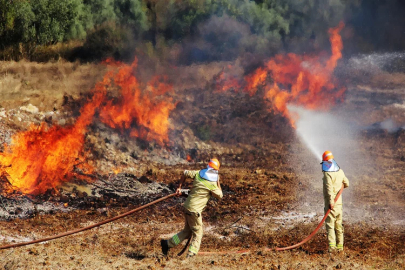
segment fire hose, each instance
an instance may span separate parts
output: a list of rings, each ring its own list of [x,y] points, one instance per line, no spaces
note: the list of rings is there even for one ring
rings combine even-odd
[[[318,231],[321,227],[325,221],[331,210],[332,209],[328,209],[328,210],[321,221],[312,233],[307,237],[300,242],[294,245],[286,247],[272,249],[268,248],[264,249],[268,251],[274,251],[272,250],[278,251],[282,251],[296,248],[302,245],[311,239]],[[209,252],[199,252],[199,255],[222,254],[227,254],[231,253],[240,254],[245,254],[250,252],[250,250],[239,250],[237,251],[229,251]],[[343,191],[344,187],[343,183],[342,186],[340,190],[337,194],[334,200],[334,203],[336,203]]]
[[[174,193],[156,200],[137,208],[117,216],[89,226],[74,230],[70,231],[57,235],[32,241],[13,244],[2,246],[1,245],[0,250],[3,249],[7,249],[12,248],[29,245],[33,244],[47,241],[63,237],[74,234],[100,226],[104,224],[109,223],[116,220],[132,214],[159,202],[166,200],[177,195]]]
[[[292,249],[296,248],[300,246],[310,240],[318,231],[321,227],[325,221],[331,210],[332,209],[328,209],[323,218],[319,224],[316,228],[310,235],[300,242],[294,245],[286,247],[280,248],[275,248],[276,251],[280,251]],[[334,204],[337,201],[343,191],[344,187],[343,183],[342,186],[340,190],[336,196],[334,200]]]
[[[273,249],[267,248],[265,249],[268,251],[276,250],[277,251],[282,251],[296,248],[302,245],[311,239],[318,231],[321,227],[325,221],[331,210],[332,209],[328,209],[320,223],[318,225],[312,233],[307,237],[300,242],[294,245],[286,247]],[[206,252],[201,252],[197,253],[200,255],[221,254],[227,254],[231,253],[238,254],[245,254],[250,252],[250,250],[239,250],[237,251],[226,251]],[[344,187],[343,183],[340,190],[337,194],[334,200],[334,203],[336,203],[343,191]],[[178,256],[182,255],[186,248],[191,238],[189,238],[187,243],[184,248],[178,255]]]
[[[166,200],[177,195],[174,193],[156,200],[137,208],[117,216],[92,225],[60,234],[53,236],[35,240],[32,241],[13,244],[2,246],[1,245],[0,250],[30,245],[33,244],[48,241],[59,238],[74,234],[97,227],[111,222],[132,214],[148,207],[159,202]],[[292,249],[296,248],[300,246],[310,240],[318,231],[325,221],[331,210],[332,209],[328,209],[323,218],[319,224],[316,228],[310,235],[300,242],[294,245],[282,248],[275,248],[276,251],[280,251]],[[200,255],[221,254],[227,254],[231,253],[240,254],[245,254],[251,252],[248,250],[240,250],[236,251],[227,251],[205,252],[199,252]],[[341,188],[334,200],[335,204],[338,199],[343,191],[344,187],[343,184]],[[180,255],[185,251],[183,251],[178,254]],[[273,250],[268,248],[265,250]]]

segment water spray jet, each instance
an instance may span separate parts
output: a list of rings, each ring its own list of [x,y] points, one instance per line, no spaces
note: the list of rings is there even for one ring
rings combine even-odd
[[[288,105],[287,108],[295,117],[295,125],[297,134],[301,140],[318,160],[321,161],[321,155],[325,150],[329,150],[341,157],[350,158],[347,153],[351,152],[353,143],[356,136],[355,135],[358,128],[351,124],[345,119],[329,112],[323,112],[307,109],[293,105]]]

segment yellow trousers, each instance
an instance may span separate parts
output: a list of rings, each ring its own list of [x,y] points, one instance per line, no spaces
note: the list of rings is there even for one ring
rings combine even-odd
[[[343,250],[344,236],[344,231],[342,223],[342,205],[335,205],[334,208],[329,214],[325,221],[326,230],[327,232],[327,236],[329,244],[329,249],[333,249],[337,248],[339,250]],[[325,214],[328,209],[325,208]]]
[[[184,213],[185,219],[185,224],[183,230],[178,233],[171,238],[168,243],[168,246],[171,248],[179,244],[185,240],[192,236],[192,240],[188,251],[197,254],[200,248],[201,240],[203,235],[202,218],[201,213],[191,212],[185,209]]]

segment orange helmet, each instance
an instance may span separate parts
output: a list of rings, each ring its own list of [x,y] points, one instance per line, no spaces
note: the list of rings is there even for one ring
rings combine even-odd
[[[332,153],[333,152],[327,151],[325,151],[322,156],[322,161],[328,161],[332,159],[334,159],[334,157]]]
[[[210,160],[208,164],[208,166],[209,166],[214,169],[217,170],[219,170],[220,166],[220,161],[219,163],[218,159],[214,158]]]

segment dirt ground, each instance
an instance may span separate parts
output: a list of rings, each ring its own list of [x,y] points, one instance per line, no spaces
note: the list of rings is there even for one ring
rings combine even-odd
[[[183,227],[182,207],[185,197],[169,199],[123,219],[74,235],[39,244],[0,251],[0,265],[5,269],[337,269],[405,269],[405,263],[405,181],[405,128],[405,93],[404,74],[379,75],[378,80],[358,83],[352,79],[345,100],[340,106],[340,116],[356,111],[352,118],[363,127],[357,134],[356,140],[347,146],[360,158],[340,163],[351,181],[351,186],[344,194],[345,254],[331,254],[327,252],[326,232],[324,226],[310,242],[294,250],[278,252],[272,249],[297,243],[311,233],[323,216],[322,177],[318,161],[281,116],[270,113],[259,105],[259,101],[240,94],[230,93],[228,101],[210,99],[212,107],[189,110],[201,98],[207,99],[201,89],[209,88],[213,75],[221,70],[221,63],[184,68],[183,76],[189,75],[186,82],[178,86],[174,96],[189,102],[179,102],[171,115],[171,141],[176,142],[167,149],[130,138],[99,123],[90,126],[86,139],[86,147],[92,150],[101,176],[119,166],[120,172],[116,178],[128,173],[147,180],[139,183],[146,188],[154,181],[173,192],[184,169],[201,169],[210,156],[217,155],[223,164],[220,171],[224,195],[221,201],[211,200],[203,214],[204,233],[201,252],[250,250],[245,254],[209,254],[190,259],[177,256],[183,246],[174,248],[166,258],[161,254],[160,239],[170,237]],[[2,62],[0,70],[0,144],[9,143],[13,134],[27,128],[32,123],[70,124],[75,118],[74,106],[80,106],[94,83],[100,79],[105,68],[100,65],[83,65],[67,63],[40,64]],[[72,207],[67,211],[36,212],[28,218],[1,218],[0,224],[2,245],[30,241],[90,225],[130,210],[159,196],[144,197],[143,201],[129,200],[130,192],[124,199],[110,197],[107,202]],[[212,126],[211,137],[207,139],[194,126],[208,123]],[[226,117],[214,126],[206,114],[210,111]],[[41,198],[63,210],[63,203],[50,197],[36,197],[37,204]],[[381,122],[388,118],[395,120],[396,126],[388,130]],[[7,210],[13,202],[3,196]],[[70,197],[69,205],[83,199]],[[112,177],[107,179],[113,184],[116,180]],[[172,80],[178,84],[182,77]],[[95,189],[91,184],[85,189]],[[185,161],[188,154],[192,160]]]

